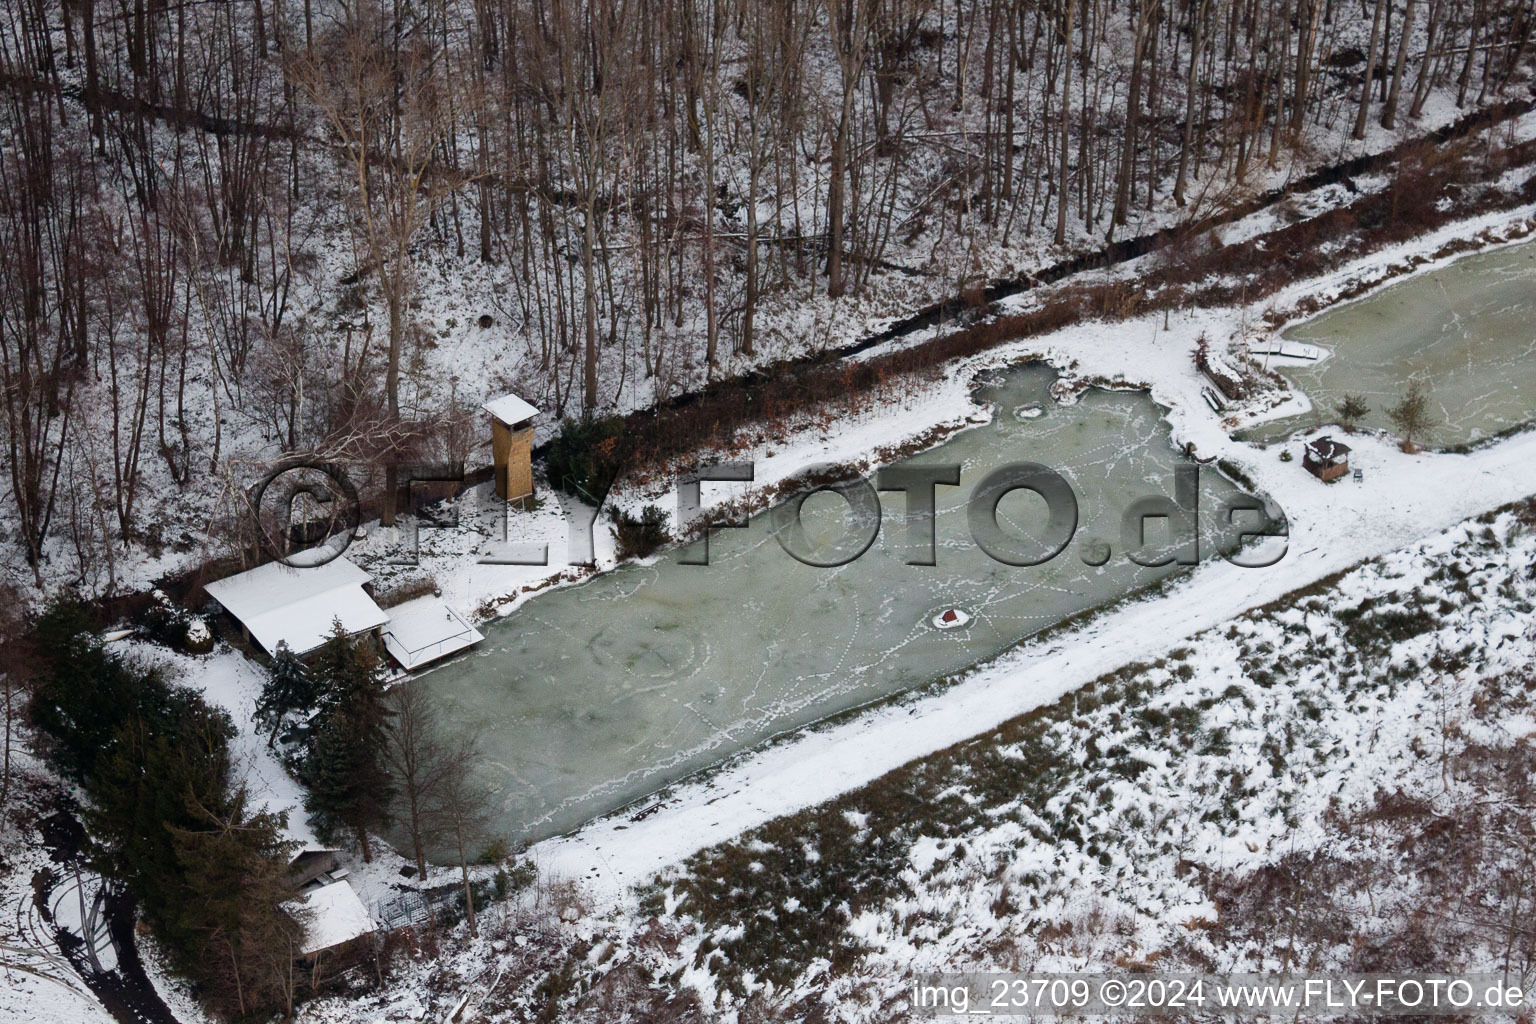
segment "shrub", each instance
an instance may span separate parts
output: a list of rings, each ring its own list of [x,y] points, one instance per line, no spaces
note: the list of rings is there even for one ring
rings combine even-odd
[[[625,432],[625,422],[616,416],[603,419],[577,420],[563,420],[559,433],[550,442],[546,458],[547,471],[551,487],[595,503],[607,492],[616,477],[623,460],[622,440]]]
[[[154,642],[180,652],[186,652],[189,647],[188,631],[190,623],[187,615],[182,609],[162,599],[156,599],[146,610],[139,621],[146,637]]]
[[[509,861],[510,867],[499,868],[493,877],[496,901],[503,901],[512,895],[530,888],[538,879],[538,872],[533,862],[526,861]]]
[[[186,652],[195,655],[202,655],[210,653],[214,646],[214,636],[206,621],[199,617],[188,617],[185,633]]]
[[[479,865],[497,865],[507,860],[511,854],[508,842],[505,837],[494,837],[487,842],[476,860]]]
[[[1251,494],[1258,490],[1257,485],[1241,466],[1230,460],[1224,458],[1217,461],[1217,468],[1242,490]]]
[[[646,505],[639,519],[623,509],[613,508],[611,514],[616,527],[617,555],[621,560],[629,558],[647,558],[672,539],[668,525],[669,518],[666,512],[656,505]]]
[[[414,599],[438,593],[439,588],[436,579],[431,576],[421,576],[393,587],[376,596],[375,601],[382,608],[390,608]]]

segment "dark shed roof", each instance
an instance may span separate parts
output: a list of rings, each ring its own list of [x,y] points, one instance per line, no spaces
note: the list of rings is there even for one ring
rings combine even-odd
[[[1351,451],[1350,447],[1327,436],[1322,436],[1308,443],[1306,447],[1309,453],[1319,460],[1329,462],[1344,458]]]

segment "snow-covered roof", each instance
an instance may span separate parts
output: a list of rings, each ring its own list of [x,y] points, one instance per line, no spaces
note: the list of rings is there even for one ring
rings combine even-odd
[[[375,925],[369,911],[347,881],[335,881],[305,893],[301,898],[288,902],[285,907],[308,912],[300,953],[307,954],[329,949],[375,931]]]
[[[410,670],[462,650],[485,638],[438,597],[427,596],[405,602],[389,610],[389,622],[382,635],[386,650],[403,668]]]
[[[515,394],[510,393],[486,402],[482,408],[499,421],[509,425],[519,423],[532,418],[539,413],[538,409]]]
[[[1308,443],[1307,448],[1318,458],[1325,461],[1330,461],[1341,458],[1349,453],[1352,449],[1348,446],[1327,436],[1322,436]]]
[[[283,641],[295,654],[302,654],[321,646],[330,637],[333,621],[339,618],[348,635],[362,632],[387,623],[389,617],[362,588],[372,577],[343,556],[319,566],[299,569],[275,561],[207,585],[207,593],[241,622],[263,649],[272,654]]]
[[[1256,356],[1268,355],[1315,361],[1322,359],[1326,353],[1322,348],[1313,345],[1281,339],[1271,338],[1248,342],[1249,353]]]

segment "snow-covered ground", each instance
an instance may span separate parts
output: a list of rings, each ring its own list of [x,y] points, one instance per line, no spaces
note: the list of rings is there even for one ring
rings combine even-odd
[[[58,950],[46,925],[32,903],[31,876],[48,861],[41,849],[25,850],[19,844],[8,843],[4,845],[4,871],[0,873],[0,906],[4,907],[0,936],[0,1021],[33,1024],[104,1024],[113,1020]],[[56,893],[60,900],[53,910],[68,915],[75,889],[68,883]],[[79,912],[77,903],[72,917],[78,924]],[[104,950],[110,950],[110,943],[103,943]]]

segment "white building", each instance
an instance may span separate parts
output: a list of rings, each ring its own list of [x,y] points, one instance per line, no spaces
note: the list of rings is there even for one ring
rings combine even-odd
[[[247,636],[270,655],[283,643],[295,654],[301,656],[319,648],[330,638],[337,619],[349,637],[378,630],[386,651],[406,672],[455,653],[483,640],[483,636],[437,596],[427,596],[408,601],[386,611],[367,593],[373,577],[343,556],[319,566],[298,569],[276,561],[206,585],[207,593],[240,623]]]
[[[275,653],[279,643],[285,643],[294,654],[303,655],[321,646],[331,635],[334,621],[339,619],[348,635],[356,635],[376,629],[389,621],[389,615],[375,603],[365,588],[373,581],[370,575],[343,556],[316,567],[295,568],[280,562],[272,562],[206,585],[207,593],[239,621],[248,636],[269,654]]]

